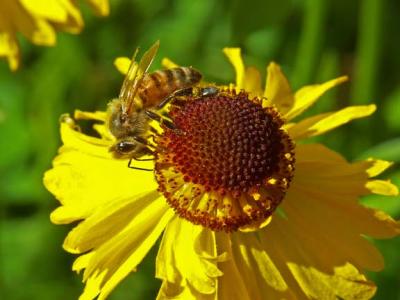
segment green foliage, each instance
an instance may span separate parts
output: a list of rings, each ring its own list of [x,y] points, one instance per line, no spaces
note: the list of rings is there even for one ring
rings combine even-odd
[[[60,114],[78,109],[85,110],[104,109],[107,102],[118,93],[122,79],[112,65],[115,56],[129,56],[138,45],[146,48],[157,39],[161,39],[161,50],[152,68],[159,68],[161,58],[167,56],[181,65],[192,65],[202,70],[209,81],[226,82],[235,78],[232,69],[220,50],[227,46],[241,46],[248,65],[254,65],[264,72],[267,61],[274,60],[281,64],[295,88],[307,83],[320,82],[342,74],[351,74],[351,82],[328,93],[312,108],[309,114],[333,110],[352,104],[376,102],[380,108],[374,117],[351,124],[317,139],[343,153],[348,159],[374,157],[400,162],[400,70],[400,41],[397,37],[400,26],[400,4],[394,1],[279,0],[194,1],[180,0],[120,0],[111,2],[111,14],[108,18],[100,19],[87,12],[83,6],[86,28],[80,35],[59,34],[57,46],[53,48],[37,48],[23,41],[23,68],[16,73],[11,73],[4,61],[0,61],[0,243],[0,298],[13,300],[24,299],[76,299],[83,286],[70,269],[73,258],[61,249],[62,240],[68,228],[49,224],[48,215],[58,204],[42,185],[42,173],[49,168],[59,145],[58,120]],[[110,298],[115,299],[154,299],[160,282],[153,278],[155,248],[141,265],[140,271],[125,281]],[[379,286],[376,299],[396,299],[400,296],[398,290],[398,275],[400,271],[399,238],[392,241],[376,242],[387,259],[387,269],[377,275],[371,274]],[[363,200],[365,204],[388,212],[395,217],[400,218],[400,199],[371,196]],[[400,172],[397,164],[391,170],[389,177],[400,186]]]

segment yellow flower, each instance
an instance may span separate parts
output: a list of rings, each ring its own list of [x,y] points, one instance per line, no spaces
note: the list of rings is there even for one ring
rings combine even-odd
[[[378,271],[384,267],[381,253],[365,237],[390,238],[400,234],[400,224],[382,212],[358,204],[359,197],[367,194],[398,195],[398,189],[387,180],[371,179],[390,167],[390,162],[372,159],[350,163],[339,154],[320,144],[302,144],[303,139],[324,133],[357,118],[368,116],[376,110],[374,105],[348,107],[341,110],[310,117],[297,122],[292,121],[313,104],[327,90],[347,80],[342,77],[324,83],[304,87],[294,93],[278,65],[271,63],[267,69],[266,89],[262,89],[259,71],[244,67],[239,48],[224,49],[236,71],[236,84],[214,96],[197,98],[189,95],[186,104],[172,105],[170,116],[179,131],[166,128],[155,139],[155,174],[127,167],[127,160],[114,159],[109,150],[114,141],[105,124],[107,117],[105,112],[75,112],[75,120],[67,115],[61,120],[61,134],[63,145],[53,163],[53,168],[45,173],[44,184],[62,204],[50,216],[55,225],[81,221],[68,235],[63,246],[66,251],[80,255],[73,265],[73,271],[82,272],[86,287],[80,299],[105,299],[121,280],[134,271],[158,238],[163,234],[156,262],[156,277],[163,281],[157,299],[370,299],[377,287],[362,274],[365,270]],[[88,136],[80,131],[75,121],[80,119],[94,120],[99,137]],[[234,155],[226,155],[225,146],[243,156],[237,162],[232,162]],[[239,177],[234,186],[224,177],[230,172]],[[119,70],[126,71],[127,60],[117,60]],[[256,146],[265,143],[275,150],[265,149],[260,152]],[[261,172],[256,175],[250,169],[260,167]],[[222,177],[212,180],[219,171]],[[172,63],[165,60],[164,65],[171,67]],[[270,156],[262,156],[265,150]]]
[[[19,47],[17,39],[17,33],[21,33],[34,44],[45,46],[53,46],[56,42],[56,30],[63,30],[72,33],[78,33],[83,27],[83,22],[81,14],[76,4],[76,1],[68,0],[2,0],[0,3],[0,57],[6,57],[12,70],[16,70],[19,65]],[[108,0],[86,0],[98,15],[106,16],[109,12]]]

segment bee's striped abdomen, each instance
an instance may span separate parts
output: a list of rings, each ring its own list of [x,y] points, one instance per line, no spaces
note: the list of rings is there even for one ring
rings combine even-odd
[[[200,72],[190,67],[180,67],[164,70],[160,70],[149,74],[145,74],[139,87],[138,93],[143,102],[144,107],[151,107],[156,105],[175,91],[195,85],[201,80],[202,76]]]

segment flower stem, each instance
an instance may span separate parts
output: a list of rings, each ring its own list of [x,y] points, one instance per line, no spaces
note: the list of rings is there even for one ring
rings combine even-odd
[[[375,95],[376,89],[375,82],[379,67],[381,46],[382,23],[384,0],[366,0],[361,2],[357,51],[357,55],[355,63],[354,78],[354,82],[351,95],[352,103],[358,104],[372,102]]]
[[[326,14],[327,0],[309,0],[305,2],[305,13],[303,21],[303,25],[297,55],[295,67],[292,75],[293,83],[293,87],[296,88],[308,82],[312,81],[312,77],[315,72],[315,69],[320,57],[321,47],[323,41],[324,27]]]

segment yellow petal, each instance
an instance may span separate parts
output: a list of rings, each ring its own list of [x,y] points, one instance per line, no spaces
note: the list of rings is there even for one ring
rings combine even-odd
[[[300,144],[296,146],[296,157],[300,157],[300,163],[326,163],[324,164],[331,163],[341,165],[346,164],[346,161],[343,156],[321,144],[311,144],[303,145],[305,144]]]
[[[322,96],[325,92],[334,87],[348,80],[348,76],[344,76],[337,78],[321,84],[312,85],[303,87],[295,93],[295,101],[293,106],[284,116],[288,121],[299,115],[307,109],[318,100],[318,98]]]
[[[232,282],[238,282],[243,282],[246,291],[241,291],[243,287],[238,287],[238,293],[244,293],[250,299],[281,299],[287,296],[288,288],[281,274],[267,252],[263,248],[255,233],[235,233],[232,235],[231,252],[232,259],[223,264],[231,264],[231,268],[236,277],[233,281],[228,274],[228,270],[224,271],[224,276],[220,278],[219,282],[221,286],[227,285],[234,294],[236,287],[232,286]]]
[[[8,30],[12,32],[18,31],[20,32],[33,43],[39,45],[54,45],[56,40],[55,32],[52,26],[44,19],[36,17],[32,15],[22,6],[18,2],[12,1],[7,1],[2,4],[1,9],[8,13],[8,14],[12,16],[12,27]],[[6,18],[10,18],[7,15]]]
[[[87,0],[87,1],[98,15],[102,16],[106,16],[109,15],[109,4],[108,0]]]
[[[366,186],[369,176],[368,171],[371,166],[371,161],[350,164],[333,151],[321,145],[298,145],[296,149],[296,171],[295,176],[287,196],[283,203],[283,207],[287,204],[294,206],[300,205],[300,208],[292,208],[293,212],[299,209],[299,214],[303,211],[308,214],[311,219],[316,220],[321,219],[321,222],[328,222],[329,219],[339,220],[349,234],[352,230],[355,236],[365,235],[377,238],[389,238],[398,234],[399,224],[389,216],[382,212],[364,207],[358,203],[358,199],[361,195],[370,194],[371,192]],[[303,204],[299,199],[301,197],[306,198]],[[333,228],[332,230],[336,230],[334,226],[327,224]],[[313,204],[308,204],[310,200]],[[314,152],[314,158],[311,156]],[[311,207],[315,207],[314,211]]]
[[[107,113],[102,111],[88,112],[77,110],[75,110],[74,114],[74,118],[78,120],[95,120],[105,122],[107,117]]]
[[[214,300],[218,300],[218,296],[217,293],[213,294],[203,294],[199,293],[196,289],[192,288],[190,285],[180,286],[176,284],[168,282],[164,280],[162,284],[156,299],[159,300]]]
[[[75,2],[67,1],[69,0],[60,0],[59,2],[63,7],[63,8],[67,13],[67,20],[64,21],[60,23],[56,23],[59,28],[65,31],[72,33],[79,33],[82,29],[84,25],[83,19],[79,9],[77,6]]]
[[[287,79],[281,70],[280,66],[273,62],[271,62],[267,68],[267,74],[266,85],[264,95],[268,101],[275,105],[282,114],[286,114],[292,107],[294,102],[294,96],[290,87],[289,83]]]
[[[178,65],[169,59],[167,58],[163,58],[161,63],[163,67],[167,69],[179,67],[179,65]]]
[[[14,35],[6,32],[0,32],[0,57],[7,57],[8,63],[11,70],[13,71],[17,70],[17,69],[19,65],[19,49],[18,44]]]
[[[68,17],[67,11],[60,1],[37,0],[33,1],[27,0],[20,0],[20,2],[25,9],[29,11],[33,15],[50,20],[54,22],[62,23],[66,21]]]
[[[124,198],[149,191],[157,190],[157,185],[154,179],[152,172],[148,172],[131,169],[127,167],[127,160],[120,160],[114,159],[108,150],[110,143],[104,140],[87,136],[73,129],[75,125],[64,121],[61,125],[61,134],[64,145],[60,150],[60,154],[56,158],[53,163],[53,168],[45,173],[44,179],[44,183],[47,189],[54,194],[63,206],[57,209],[51,216],[52,221],[56,223],[67,223],[87,217],[101,205],[108,202],[112,199],[120,198]]]
[[[235,70],[236,74],[236,86],[239,90],[244,88],[244,81],[245,69],[243,61],[241,55],[241,49],[239,48],[224,48],[223,51],[225,55],[226,55],[233,66]]]
[[[261,80],[261,76],[259,71],[256,68],[252,67],[247,67],[245,71],[245,75],[243,85],[243,89],[249,92],[250,96],[253,97],[258,96],[258,97],[262,96]]]
[[[251,224],[240,227],[239,230],[242,232],[253,232],[265,227],[266,226],[271,222],[272,218],[271,216],[267,218],[266,219],[255,222]]]
[[[54,29],[50,25],[46,20],[40,18],[36,18],[28,13],[18,2],[11,1],[5,3],[5,7],[13,17],[14,30],[20,31],[23,34],[34,43],[38,45],[54,45],[56,40],[55,33]]]
[[[36,30],[31,33],[30,39],[34,44],[46,46],[52,46],[56,44],[56,33],[52,26],[46,21],[41,20],[37,20],[36,23]]]
[[[366,170],[369,176],[370,177],[374,177],[379,175],[393,165],[393,162],[369,158],[367,161],[372,163],[371,167]]]
[[[314,192],[313,190],[305,189],[293,184],[282,206],[289,224],[284,225],[288,227],[293,227],[292,231],[298,236],[298,239],[303,241],[303,251],[312,256],[317,268],[322,271],[327,272],[334,266],[341,265],[345,262],[349,262],[361,269],[365,269],[375,271],[380,271],[383,267],[383,258],[377,249],[364,238],[360,235],[367,233],[359,231],[359,226],[360,220],[356,220],[354,215],[349,216],[349,212],[354,212],[359,216],[363,211],[362,206],[358,210],[356,205],[351,205],[351,202],[358,200],[351,197],[337,194],[330,190],[324,190],[322,186],[320,192]],[[377,222],[371,222],[367,225],[372,225]],[[386,223],[380,226],[386,228]],[[334,254],[330,249],[335,249]],[[360,222],[368,221],[365,219]]]
[[[381,195],[390,196],[397,196],[399,193],[397,186],[393,185],[390,181],[382,180],[371,180],[366,183],[366,186],[372,193]]]
[[[220,269],[223,273],[223,275],[219,282],[218,287],[218,291],[219,299],[231,299],[252,300],[248,289],[242,277],[241,271],[233,259],[228,260],[228,261],[220,263],[219,266]],[[230,256],[232,256],[231,249],[229,249]]]
[[[340,261],[336,247],[337,243],[341,246],[340,241],[334,240],[326,232],[324,240],[320,235],[314,236],[315,230],[308,231],[309,227],[298,227],[299,223],[293,223],[288,216],[288,220],[275,216],[270,226],[266,227],[260,234],[260,239],[265,251],[269,254],[288,284],[290,295],[274,299],[283,299],[369,299],[374,294],[376,289],[372,282],[368,281],[356,268],[344,260]],[[327,245],[326,241],[331,241]]]
[[[78,272],[85,269],[84,282],[86,282],[85,290],[79,299],[94,299],[100,292],[99,299],[105,299],[113,288],[129,273],[136,270],[138,264],[154,243],[169,220],[173,217],[173,213],[162,198],[153,199],[149,195],[132,200],[114,201],[86,220],[70,233],[67,244],[78,242],[81,246],[84,241],[94,241],[93,245],[96,249],[78,257],[73,264],[73,270]],[[137,206],[143,206],[142,210]]]
[[[102,282],[104,278],[105,272],[103,272],[103,273],[96,276],[97,277],[92,277],[87,280],[85,285],[84,292],[80,295],[79,300],[91,300],[96,298],[96,297],[100,292],[100,287]]]
[[[193,224],[185,220],[179,218],[175,218],[169,223],[162,240],[156,262],[156,277],[162,279],[179,286],[184,286],[189,285],[198,292],[204,294],[212,294],[216,292],[216,278],[222,275],[216,265],[216,261],[209,257],[216,258],[217,252],[214,232],[201,226]],[[170,294],[172,291],[163,292]]]
[[[96,252],[92,251],[91,252],[81,255],[77,258],[75,260],[72,267],[72,270],[77,272],[78,273],[87,267],[90,261],[95,253]]]
[[[126,75],[129,69],[131,63],[131,59],[127,57],[119,57],[114,60],[114,65],[118,71],[124,75]]]
[[[103,140],[104,139],[115,142],[114,141],[117,139],[112,134],[108,128],[102,124],[94,124],[93,127]]]
[[[157,191],[135,195],[131,197],[122,199],[120,198],[110,199],[109,203],[105,203],[100,207],[91,215],[72,230],[69,233],[64,242],[64,249],[69,252],[78,254],[86,252],[95,248],[99,247],[124,229],[141,212],[149,209],[150,205],[160,196]],[[162,207],[162,203],[159,201],[163,212],[168,207],[165,202],[165,208]],[[155,209],[160,209],[156,207]]]
[[[154,244],[167,224],[174,215],[174,213],[168,206],[163,198],[153,199],[143,210],[127,212],[122,207],[129,208],[128,202],[118,207],[113,213],[109,214],[105,208],[98,212],[93,218],[99,218],[96,224],[102,223],[102,232],[107,238],[94,249],[94,253],[87,265],[84,274],[84,281],[94,280],[101,275],[102,279],[99,287],[100,293],[98,299],[105,299],[115,287],[122,280],[130,273],[135,270],[138,265]],[[90,239],[93,234],[96,238],[100,234],[88,229],[86,238]],[[119,214],[122,214],[123,223],[128,221],[116,231],[114,225],[119,226]],[[128,213],[132,216],[131,220],[127,220]],[[89,219],[83,222],[82,224],[88,221]]]
[[[365,106],[350,106],[336,112],[322,114],[318,115],[305,119],[294,125],[289,128],[288,131],[289,134],[292,138],[297,140],[305,138],[319,135],[331,130],[337,127],[347,123],[354,119],[361,118],[371,115],[376,109],[376,105],[369,105]]]
[[[373,297],[376,291],[376,287],[373,282],[367,280],[366,277],[359,273],[355,267],[348,263],[334,269],[333,274],[321,272],[317,269],[308,266],[300,265],[293,263],[288,263],[289,267],[300,286],[309,299],[319,299],[323,300],[338,299],[369,299]]]

